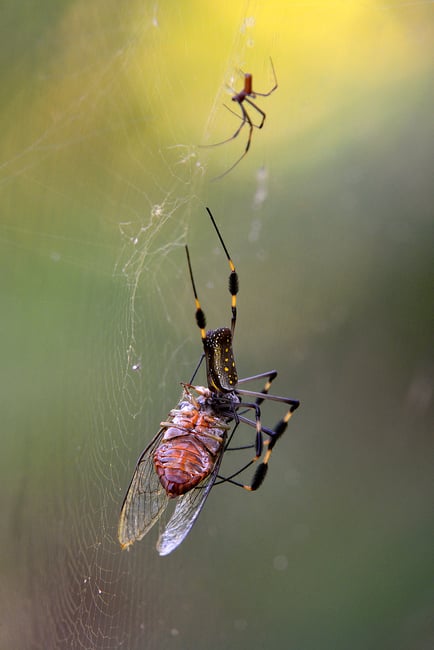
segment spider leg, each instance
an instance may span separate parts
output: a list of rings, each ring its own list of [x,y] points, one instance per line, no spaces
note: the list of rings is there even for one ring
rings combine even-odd
[[[190,380],[189,384],[193,384],[194,378],[195,380],[196,375],[199,370],[202,363],[205,357],[205,355],[206,354],[202,353],[199,361]]]
[[[270,91],[266,93],[255,92],[251,95],[263,97],[267,97],[273,93],[278,87],[278,83],[277,78],[275,71],[273,62],[271,57],[270,56],[270,61],[273,73],[274,80],[274,84]]]
[[[223,104],[224,107],[231,113],[239,119],[245,122],[244,118],[242,114],[241,115],[234,110],[230,108],[227,104]]]
[[[228,261],[230,269],[230,272],[228,286],[231,297],[231,312],[232,310],[231,329],[232,337],[234,336],[237,314],[237,296],[239,289],[239,279],[233,262],[217,225],[210,209],[206,207],[208,214],[215,229]]]
[[[236,130],[233,135],[226,139],[218,142],[207,145],[198,145],[202,148],[209,148],[222,145],[227,143],[235,139],[239,134],[246,123],[251,120],[245,118],[245,110],[241,103],[239,103],[240,108],[242,112],[241,116],[226,105],[224,105],[228,110],[241,120],[241,124]]]
[[[224,477],[219,475],[218,476],[219,481],[214,484],[217,485],[228,482],[242,488],[249,489],[248,486],[243,485],[243,484],[233,480],[237,476],[243,472],[251,466],[256,461],[252,459],[240,469],[235,472],[228,477]]]
[[[266,377],[268,378],[261,392],[261,397],[256,397],[255,405],[260,406],[268,393],[272,383],[278,374],[276,370],[272,370],[252,376],[240,379],[237,384],[248,382]],[[237,422],[226,444],[225,450],[240,450],[254,447],[254,445],[246,445],[239,447],[229,447],[229,446],[240,421],[250,426],[255,427],[256,423],[247,418],[243,417],[244,413],[249,409],[246,409],[237,414]],[[270,436],[274,435],[274,431],[269,428],[262,425],[260,430]],[[239,405],[243,407],[243,404]]]
[[[289,405],[289,408],[273,429],[271,437],[264,444],[268,447],[263,459],[257,469],[250,486],[244,486],[245,489],[253,491],[259,488],[265,478],[268,468],[268,464],[274,447],[276,443],[285,431],[294,412],[299,407],[299,401],[288,398],[283,398],[276,396],[265,395],[267,396],[261,398],[261,394],[257,394],[259,399],[268,399],[285,403]]]
[[[255,110],[261,114],[262,119],[259,125],[253,123],[245,114],[245,110],[240,101],[239,104],[242,112],[241,115],[235,111],[225,104],[223,106],[232,114],[242,121],[240,125],[231,137],[219,142],[206,145],[198,145],[202,148],[210,148],[215,146],[219,146],[227,143],[231,141],[237,137],[244,126],[247,123],[255,128],[261,129],[265,121],[266,114],[253,102],[246,97],[245,97],[243,101],[247,101]]]
[[[246,147],[242,155],[234,162],[232,166],[228,168],[225,172],[211,180],[215,181],[221,179],[234,169],[240,162],[245,156],[248,152],[250,147],[254,125],[249,115],[243,105],[244,104],[239,104],[243,115],[243,120],[241,125],[237,132],[237,136],[240,131],[242,127],[247,122],[249,126],[249,133],[247,142]]]
[[[246,406],[246,411],[250,408],[254,408],[256,413],[256,422],[243,416],[245,411],[237,412],[236,417],[236,424],[226,444],[225,450],[241,450],[255,447],[257,453],[259,444],[262,453],[262,444],[268,446],[262,462],[258,466],[250,485],[243,484],[233,479],[250,467],[260,459],[258,454],[240,469],[227,477],[219,476],[219,483],[228,482],[250,491],[258,489],[264,480],[268,469],[268,465],[272,451],[277,441],[283,434],[293,413],[299,407],[299,400],[268,394],[274,380],[278,374],[276,370],[272,370],[238,380],[238,385],[259,379],[266,378],[264,386],[261,392],[237,389],[237,393],[256,397],[255,404],[240,403],[239,408]],[[260,414],[255,407],[259,407],[263,401],[268,399],[289,405],[289,409],[273,429],[263,426],[260,421]],[[237,447],[229,447],[236,429],[240,422],[255,428],[257,432],[255,445],[248,445]],[[269,436],[269,440],[262,443],[262,432]],[[257,440],[260,435],[260,444]]]
[[[255,456],[252,462],[258,460],[262,453],[263,447],[262,427],[261,422],[261,412],[258,403],[243,403],[239,405],[249,409],[255,410],[255,422],[249,420],[241,415],[236,416],[238,420],[247,424],[251,426],[255,427],[256,431],[255,448]]]
[[[244,383],[267,377],[267,380],[261,392],[264,397],[257,397],[256,402],[259,406],[263,402],[270,389],[272,383],[278,374],[276,370],[272,370],[252,376],[244,378],[238,380],[238,384]]]
[[[233,483],[237,485],[242,485],[232,480],[232,479],[247,469],[259,459],[262,453],[263,445],[262,433],[263,431],[269,435],[273,433],[271,430],[263,430],[261,423],[261,415],[259,405],[255,403],[243,403],[240,406],[255,410],[256,417],[254,422],[236,413],[235,418],[236,422],[225,446],[225,451],[232,450],[232,451],[246,449],[255,448],[256,453],[254,458],[252,459],[241,468],[228,477],[218,476],[219,481],[215,484],[217,485],[226,482]],[[229,446],[235,432],[240,422],[242,422],[256,429],[256,439],[255,444],[247,445],[228,449]]]
[[[262,117],[261,121],[259,125],[254,124],[253,126],[254,126],[259,129],[262,129],[263,126],[266,118],[266,113],[259,108],[256,104],[247,97],[246,96],[245,100],[248,104],[258,112]]]
[[[227,105],[226,104],[222,105],[230,112],[245,123],[248,120],[244,120],[243,115],[238,115],[240,114],[233,110]],[[246,98],[245,96],[244,101],[248,101],[249,104],[258,111],[262,114],[263,113],[253,102],[249,101],[247,97]],[[263,119],[260,127],[258,124],[253,123],[253,127],[256,128],[262,128],[262,125],[264,121]],[[205,145],[208,146],[213,146],[211,145]]]
[[[236,164],[246,155],[250,147],[253,131],[254,125],[248,113],[244,107],[242,103],[240,106],[242,110],[244,116],[249,125],[249,134],[245,150],[243,154],[237,162]],[[247,98],[245,99],[250,103],[251,103]],[[231,169],[235,166],[234,164]]]
[[[241,404],[241,406],[245,406],[249,408],[257,407],[256,412],[256,421],[253,421],[240,415],[237,416],[237,422],[232,433],[227,442],[225,447],[225,451],[232,451],[248,449],[255,447],[256,451],[255,457],[253,458],[242,467],[229,476],[225,477],[220,475],[218,476],[219,480],[217,484],[227,482],[250,491],[252,487],[233,480],[236,476],[242,473],[258,461],[262,451],[263,444],[261,432],[263,432],[271,436],[274,432],[266,427],[262,427],[260,420],[260,414],[259,409],[256,404]],[[257,432],[256,440],[255,444],[246,445],[238,447],[228,447],[235,431],[240,421],[252,427],[256,428]],[[260,430],[258,438],[258,429]],[[260,449],[257,448],[259,444]]]
[[[227,441],[225,446],[225,450],[227,450],[231,442],[235,432],[239,425],[240,421],[240,420],[237,414],[235,414],[236,416],[235,420],[235,424],[229,437]]]
[[[237,422],[225,446],[225,451],[236,451],[255,448],[255,444],[242,445],[235,447],[231,447],[230,444],[236,429],[240,422],[241,422],[251,427],[256,428],[256,422],[241,415],[237,415]],[[270,437],[274,435],[274,430],[261,424],[261,432],[266,434],[270,436]],[[267,445],[267,442],[263,443]]]
[[[238,417],[240,421],[255,427],[257,431],[256,452],[260,448],[262,452],[262,440],[258,443],[258,430],[267,434],[270,438],[263,443],[267,448],[262,461],[258,466],[250,485],[242,484],[232,480],[237,475],[259,460],[258,454],[243,468],[225,479],[249,491],[255,491],[260,487],[264,480],[268,469],[268,465],[274,446],[285,431],[294,412],[299,407],[299,401],[289,398],[279,396],[269,395],[267,392],[271,384],[277,373],[273,370],[268,376],[268,380],[262,392],[259,392],[237,389],[238,394],[239,393],[256,397],[256,406],[263,401],[268,399],[270,400],[288,404],[289,408],[273,429],[269,429],[262,426],[260,422],[253,423],[239,413]],[[239,407],[245,406],[250,407],[250,405],[241,403]]]
[[[263,443],[268,447],[262,462],[258,466],[251,482],[250,485],[245,484],[232,480],[237,476],[253,465],[258,459],[257,455],[244,466],[228,477],[218,477],[222,480],[218,482],[229,482],[248,491],[255,491],[262,485],[268,470],[268,465],[274,446],[286,429],[289,421],[298,404],[292,407],[286,412],[285,416],[281,419],[273,430],[266,430],[262,427],[260,429],[269,435],[271,438]],[[240,416],[240,420],[248,424],[254,425],[254,423]]]

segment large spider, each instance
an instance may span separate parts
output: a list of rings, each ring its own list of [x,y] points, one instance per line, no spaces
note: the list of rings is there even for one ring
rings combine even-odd
[[[264,93],[253,91],[252,85],[254,76],[250,73],[244,73],[244,87],[240,92],[236,93],[231,97],[232,101],[238,104],[242,115],[240,115],[224,104],[227,109],[241,120],[241,123],[232,136],[220,142],[205,146],[210,147],[222,145],[235,139],[240,133],[247,123],[249,130],[248,138],[245,149],[241,156],[235,162],[232,166],[223,173],[215,178],[214,180],[220,179],[233,170],[248,152],[250,147],[254,128],[262,129],[266,118],[266,113],[261,109],[251,100],[260,97],[267,97],[273,93],[278,87],[277,79],[273,63],[270,56],[270,62],[274,79],[274,85],[268,92]],[[246,103],[256,110],[261,117],[259,124],[254,123],[247,110],[244,103]]]
[[[160,528],[161,532],[157,545],[159,555],[167,555],[180,545],[188,534],[200,513],[213,485],[223,482],[233,483],[249,491],[255,491],[262,485],[268,470],[269,461],[275,445],[285,431],[294,412],[299,406],[299,400],[268,394],[277,373],[274,369],[246,378],[238,379],[232,344],[237,317],[238,274],[211,212],[206,208],[230,266],[229,289],[231,297],[231,327],[222,327],[207,331],[205,314],[198,299],[188,248],[186,248],[188,265],[196,307],[196,322],[201,334],[203,355],[189,384],[183,384],[183,393],[178,404],[160,424],[160,429],[138,459],[121,511],[118,528],[118,539],[124,550],[142,538],[164,514],[171,500],[175,500],[176,505],[167,523]],[[254,448],[256,454],[244,466],[228,476],[221,476],[219,472],[224,452]],[[286,412],[273,429],[262,423],[260,406],[268,399],[287,406]],[[254,443],[232,448],[231,443],[235,432],[242,422],[256,431]],[[207,386],[197,386],[191,384],[203,358],[206,362]],[[244,384],[257,379],[266,379],[265,384],[260,392],[239,388]],[[250,483],[238,482],[235,478],[259,461]],[[250,417],[246,416],[249,412],[255,414]]]

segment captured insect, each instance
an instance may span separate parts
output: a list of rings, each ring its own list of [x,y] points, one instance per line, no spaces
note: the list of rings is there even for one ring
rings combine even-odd
[[[123,550],[143,538],[163,514],[172,499],[176,499],[176,505],[157,542],[157,549],[160,555],[167,555],[179,546],[190,531],[216,481],[232,483],[250,491],[258,489],[264,480],[273,448],[286,429],[291,416],[299,405],[298,400],[268,394],[270,387],[278,372],[274,370],[243,379],[238,379],[232,346],[237,316],[238,274],[211,212],[206,208],[229,263],[229,289],[231,297],[231,326],[205,331],[206,319],[198,298],[188,247],[186,246],[187,261],[196,307],[195,318],[201,334],[203,352],[198,369],[204,357],[206,362],[207,387],[183,383],[183,392],[179,403],[160,424],[161,428],[139,458],[122,506],[118,528],[118,537]],[[241,422],[255,429],[255,442],[247,447],[256,449],[254,457],[239,470],[227,477],[219,475],[222,458],[225,452],[235,448],[229,447],[235,431]],[[272,400],[288,405],[286,413],[273,429],[262,425],[260,406],[264,400]],[[240,483],[234,479],[257,461],[261,460],[250,484]],[[267,380],[261,392],[240,389],[240,384],[261,378]],[[251,419],[245,415],[250,412],[255,416]],[[245,396],[255,401],[244,401]]]
[[[247,123],[249,131],[245,149],[241,156],[237,159],[233,165],[222,174],[213,179],[217,180],[223,177],[235,168],[248,152],[250,147],[254,128],[262,129],[266,118],[266,113],[260,108],[252,100],[258,97],[269,97],[278,87],[278,83],[272,59],[270,56],[270,61],[274,79],[274,85],[267,93],[261,93],[253,90],[253,75],[250,73],[244,73],[244,87],[240,92],[236,93],[231,97],[232,101],[238,104],[241,112],[241,116],[224,104],[227,109],[242,121],[232,136],[220,142],[209,145],[203,145],[206,147],[212,147],[221,145],[229,142],[237,138]],[[260,121],[257,125],[251,118],[244,104],[245,102],[260,115]]]

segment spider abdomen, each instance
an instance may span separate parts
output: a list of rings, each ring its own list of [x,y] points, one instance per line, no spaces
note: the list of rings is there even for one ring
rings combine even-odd
[[[203,341],[207,368],[207,376],[208,386],[214,390],[222,393],[234,391],[237,384],[238,378],[232,346],[232,334],[229,328],[224,327],[207,331],[205,340]]]

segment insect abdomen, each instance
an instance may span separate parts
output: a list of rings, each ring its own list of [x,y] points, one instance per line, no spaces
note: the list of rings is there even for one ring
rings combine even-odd
[[[191,490],[210,474],[214,466],[215,458],[205,446],[194,434],[186,434],[165,441],[157,448],[154,454],[154,466],[161,483],[169,497],[177,497]]]

